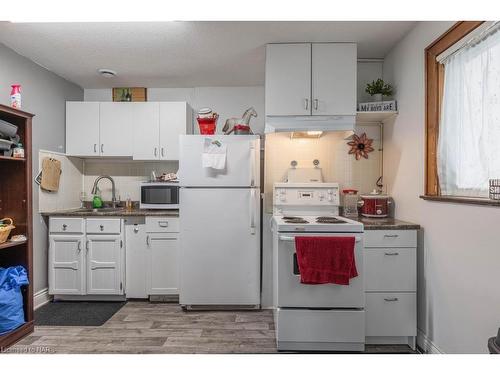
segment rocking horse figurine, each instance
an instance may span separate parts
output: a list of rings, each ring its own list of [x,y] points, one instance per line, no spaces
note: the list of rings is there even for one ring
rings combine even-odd
[[[257,117],[257,113],[253,107],[251,107],[245,111],[242,117],[243,118],[231,118],[227,119],[224,126],[222,130],[226,136],[227,135],[228,135],[235,131],[235,127],[239,126],[248,127],[249,131],[249,135],[254,133],[249,129],[249,124],[252,117]]]

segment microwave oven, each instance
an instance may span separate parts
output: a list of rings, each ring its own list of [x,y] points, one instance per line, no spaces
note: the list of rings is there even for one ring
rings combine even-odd
[[[178,182],[142,182],[140,186],[140,209],[179,209],[179,186]]]

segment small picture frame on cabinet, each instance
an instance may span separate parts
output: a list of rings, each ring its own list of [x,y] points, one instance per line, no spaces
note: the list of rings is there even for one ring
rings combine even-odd
[[[113,94],[112,92],[114,102],[143,102],[147,101],[147,89],[142,87],[129,87],[131,88],[124,87],[119,88],[113,88]]]

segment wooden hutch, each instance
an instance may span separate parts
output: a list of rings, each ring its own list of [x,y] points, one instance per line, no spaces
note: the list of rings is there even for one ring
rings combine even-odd
[[[0,218],[9,217],[13,219],[15,228],[10,235],[24,234],[28,240],[21,242],[7,242],[0,245],[0,267],[4,268],[16,265],[21,265],[25,267],[28,273],[29,285],[22,288],[25,318],[26,323],[15,330],[0,336],[0,352],[32,332],[34,328],[33,299],[33,256],[32,239],[33,235],[32,204],[32,119],[34,115],[29,113],[6,106],[0,104],[0,119],[10,122],[18,127],[18,133],[25,149],[25,158],[16,158],[0,155]]]

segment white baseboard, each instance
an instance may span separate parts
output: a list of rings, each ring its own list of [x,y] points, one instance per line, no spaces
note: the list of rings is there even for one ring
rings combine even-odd
[[[432,354],[445,354],[445,352],[443,351],[430,340],[422,330],[418,329],[417,332],[417,343],[420,348],[424,350],[425,353]]]
[[[34,294],[34,310],[35,310],[51,301],[52,297],[48,294],[48,288],[46,288],[39,291]]]

